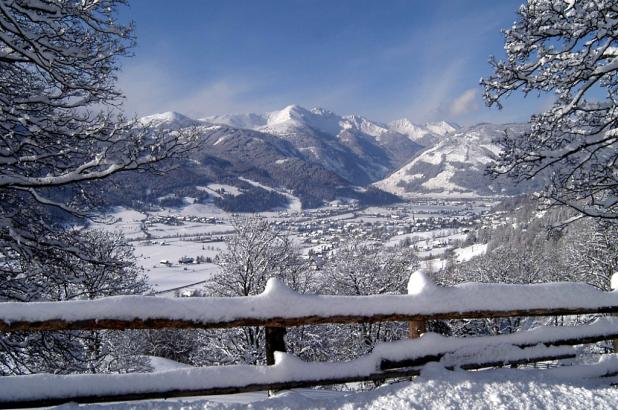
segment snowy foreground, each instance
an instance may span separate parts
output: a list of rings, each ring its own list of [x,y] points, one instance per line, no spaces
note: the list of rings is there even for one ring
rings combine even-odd
[[[541,344],[521,349],[515,344],[545,343],[570,337],[585,337],[595,334],[616,334],[617,318],[601,318],[591,325],[576,327],[558,327],[544,326],[530,331],[507,335],[469,338],[444,337],[433,333],[426,333],[419,339],[405,340],[377,345],[369,355],[347,362],[305,362],[289,354],[275,352],[275,366],[258,366],[242,365],[203,367],[177,366],[150,373],[126,374],[93,374],[71,375],[38,374],[25,376],[6,376],[0,379],[0,399],[8,401],[41,400],[57,397],[69,401],[73,398],[88,396],[103,397],[107,395],[121,396],[127,394],[174,391],[202,391],[210,388],[249,385],[253,384],[262,386],[285,381],[350,379],[354,376],[365,376],[375,373],[384,359],[395,361],[445,353],[440,361],[427,364],[421,370],[421,380],[427,379],[425,383],[428,389],[442,379],[449,383],[488,374],[487,372],[454,373],[443,369],[450,366],[462,366],[468,363],[492,363],[529,358],[562,355],[576,356],[571,346],[547,347]],[[537,371],[525,370],[514,371],[509,377],[543,381],[547,378],[554,384],[574,384],[589,388],[595,385],[609,385],[612,380],[606,376],[618,374],[618,355],[603,355],[599,362],[586,365],[575,365],[546,370],[540,375]]]
[[[353,393],[303,389],[283,392],[268,399],[265,393],[255,393],[182,400],[164,400],[81,406],[69,403],[58,408],[63,409],[87,408],[92,409],[208,409],[214,408],[253,409],[412,409],[498,409],[544,409],[549,408],[572,409],[614,409],[618,407],[618,389],[609,385],[616,379],[585,379],[587,372],[583,366],[559,369],[533,370],[500,369],[474,372],[448,371],[434,365],[427,365],[421,376],[411,382],[403,382],[383,386],[373,391]]]

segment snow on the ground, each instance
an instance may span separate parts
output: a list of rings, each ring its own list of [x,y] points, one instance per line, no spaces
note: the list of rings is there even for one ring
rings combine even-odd
[[[194,223],[186,222],[182,225],[174,226],[160,223],[152,225],[148,227],[148,233],[151,234],[151,239],[167,238],[172,237],[190,237],[209,235],[216,235],[227,234],[233,231],[233,229],[230,225],[216,224],[207,224],[196,222]]]
[[[442,259],[436,258],[438,259],[431,259],[423,260],[419,261],[419,267],[425,271],[430,272],[437,272],[444,269],[448,266],[448,262],[446,259]]]
[[[468,261],[477,256],[484,255],[487,250],[487,244],[474,244],[467,247],[455,249],[456,258],[458,262],[463,262]]]
[[[225,211],[217,207],[211,203],[206,203],[204,204],[194,204],[188,205],[178,210],[172,211],[182,216],[224,216],[228,215]],[[169,210],[166,212],[170,212],[173,210]]]
[[[270,192],[275,192],[286,197],[288,199],[289,203],[287,210],[291,212],[302,212],[302,205],[301,200],[297,197],[282,189],[275,189],[244,177],[239,177],[238,179],[248,183],[259,188],[266,190]]]
[[[419,251],[415,252],[416,256],[420,258],[428,258],[438,257],[443,255],[451,248],[447,247],[438,247],[436,248],[432,248],[429,250],[423,251]]]
[[[393,246],[399,244],[402,240],[409,239],[414,243],[424,240],[428,241],[431,240],[443,240],[447,241],[461,240],[466,238],[466,234],[460,231],[462,229],[448,228],[443,229],[438,229],[427,231],[415,232],[393,236],[386,243],[387,246]]]
[[[129,239],[143,236],[143,232],[141,228],[141,221],[146,220],[146,214],[135,210],[122,207],[115,207],[112,212],[104,216],[110,220],[108,221],[94,222],[90,224],[90,229],[98,229],[112,232],[117,231],[122,233]]]
[[[157,401],[81,406],[79,408],[106,410],[112,409],[125,410],[131,409],[138,410],[156,409],[177,410],[220,409],[365,409],[369,410],[428,409],[442,410],[447,409],[591,409],[600,410],[615,409],[618,402],[618,389],[607,385],[574,378],[570,380],[549,377],[541,371],[524,371],[509,369],[499,369],[490,371],[470,372],[435,371],[430,375],[423,375],[410,382],[403,382],[382,386],[375,390],[357,393],[302,389],[281,392],[270,399],[263,392],[258,400],[250,402],[240,402],[244,397],[240,395],[224,396],[229,400],[223,401],[218,397],[197,400]],[[67,404],[59,408],[65,410],[78,408],[77,404]]]
[[[190,264],[181,264],[177,261],[184,256],[195,258],[199,256],[214,258],[218,252],[225,248],[225,244],[221,242],[207,243],[177,240],[165,240],[165,247],[159,243],[151,244],[146,241],[134,243],[138,263],[143,267],[145,272],[149,278],[149,282],[154,288],[158,292],[207,280],[221,268],[212,263]],[[169,262],[171,266],[160,263],[165,260]]]
[[[219,191],[223,191],[224,194],[228,195],[237,196],[241,194],[242,192],[239,188],[231,185],[211,183],[207,185],[207,187],[209,191],[209,193],[213,193],[220,196]]]

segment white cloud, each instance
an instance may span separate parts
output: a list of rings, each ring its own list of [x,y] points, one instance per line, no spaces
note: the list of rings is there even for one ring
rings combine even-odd
[[[462,81],[462,74],[465,68],[465,59],[454,59],[449,64],[442,67],[438,67],[428,68],[422,71],[419,84],[415,84],[410,88],[408,97],[411,101],[404,105],[404,110],[397,115],[411,118],[413,121],[424,122],[445,119],[450,110],[447,103],[451,97],[452,90]]]
[[[190,83],[177,79],[178,74],[173,74],[161,68],[161,64],[154,61],[150,61],[135,65],[131,65],[121,72],[119,76],[118,86],[126,97],[122,109],[129,115],[135,115],[139,116],[168,111],[177,111],[194,118],[215,114],[243,112],[249,112],[268,104],[259,97],[249,96],[257,85],[239,79],[221,78],[210,82]]]
[[[479,105],[477,99],[477,92],[476,88],[472,88],[465,91],[451,102],[449,107],[449,111],[452,116],[457,117],[471,112],[478,111]]]

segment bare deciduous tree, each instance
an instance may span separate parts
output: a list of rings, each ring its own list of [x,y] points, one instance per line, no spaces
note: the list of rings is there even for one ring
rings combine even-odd
[[[206,293],[213,296],[244,296],[255,295],[264,291],[267,280],[273,277],[280,278],[288,287],[303,293],[309,291],[314,284],[305,260],[301,257],[297,248],[288,236],[263,217],[236,217],[232,222],[236,232],[226,242],[226,248],[214,261],[221,267],[221,271],[215,274],[206,285]],[[208,332],[205,336],[204,343],[207,347],[198,353],[194,359],[200,363],[260,363],[264,361],[264,329],[259,327],[248,327],[236,329]]]

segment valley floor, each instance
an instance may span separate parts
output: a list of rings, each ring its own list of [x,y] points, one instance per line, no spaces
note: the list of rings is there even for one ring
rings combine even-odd
[[[486,212],[491,202],[477,201],[466,202],[437,200],[403,203],[395,206],[360,208],[356,206],[334,205],[322,208],[302,211],[263,212],[259,214],[284,229],[306,256],[309,251],[325,255],[336,246],[343,237],[354,237],[361,240],[382,242],[389,246],[395,246],[406,239],[415,246],[417,257],[422,259],[420,267],[430,272],[446,267],[447,261],[445,254],[447,250],[455,251],[456,261],[463,261],[485,252],[485,247],[481,245],[457,248],[454,242],[462,242],[467,238],[464,227],[474,224],[481,213]],[[224,250],[226,237],[234,231],[230,221],[233,216],[211,205],[194,204],[178,209],[167,208],[156,212],[146,213],[124,208],[118,208],[107,216],[118,222],[111,224],[93,224],[92,228],[122,232],[133,244],[139,265],[143,268],[155,293],[164,296],[172,296],[200,288],[219,268],[213,261],[217,254]],[[199,264],[178,262],[183,257],[199,257],[208,261]]]

